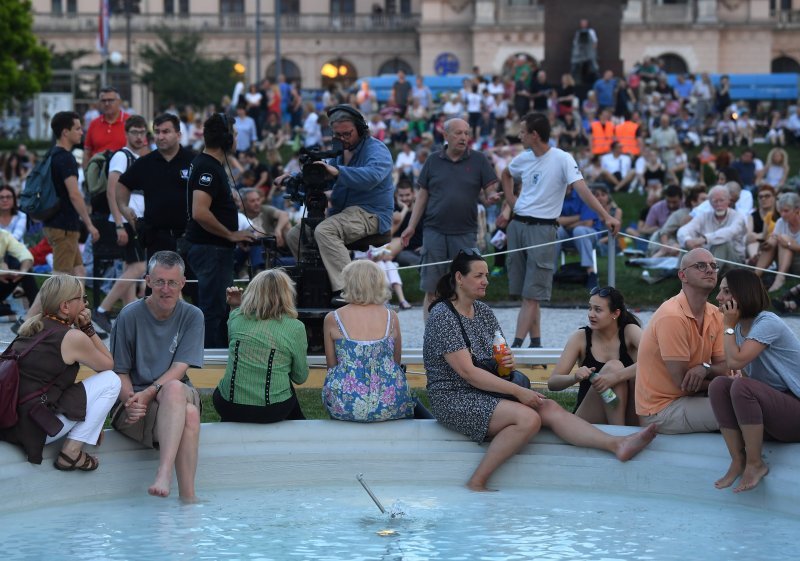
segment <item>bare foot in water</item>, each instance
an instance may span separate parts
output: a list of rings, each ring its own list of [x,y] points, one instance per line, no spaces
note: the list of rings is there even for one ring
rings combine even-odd
[[[148,489],[148,493],[153,496],[164,497],[168,497],[170,493],[170,486],[171,478],[162,476],[158,473],[155,482]]]
[[[769,467],[763,462],[758,463],[760,464],[754,465],[747,464],[742,474],[740,483],[734,490],[735,493],[751,490],[757,486],[763,477],[765,477],[769,472]]]
[[[716,481],[714,484],[717,489],[723,489],[731,486],[744,470],[744,461],[732,460],[730,467],[724,476]]]
[[[644,429],[636,433],[623,438],[619,443],[616,450],[616,456],[620,461],[624,462],[629,460],[636,456],[640,451],[650,444],[650,443],[656,436],[657,428],[657,424],[652,424]]]
[[[488,488],[483,484],[477,483],[470,480],[465,485],[468,489],[474,492],[497,492],[497,489]]]

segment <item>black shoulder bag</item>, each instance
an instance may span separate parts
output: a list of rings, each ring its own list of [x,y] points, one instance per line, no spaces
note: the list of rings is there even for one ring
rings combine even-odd
[[[512,370],[507,377],[498,375],[498,366],[496,360],[493,358],[483,360],[476,357],[472,351],[469,339],[462,322],[460,315],[449,300],[444,300],[445,303],[457,318],[466,346],[470,354],[473,365],[505,380],[527,389],[531,387],[529,378],[518,370]],[[488,392],[504,399],[518,401],[515,397],[505,394]]]

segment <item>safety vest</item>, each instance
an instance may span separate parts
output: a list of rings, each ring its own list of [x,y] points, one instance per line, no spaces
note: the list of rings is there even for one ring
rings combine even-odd
[[[611,145],[614,139],[614,124],[610,121],[608,121],[604,124],[599,121],[593,121],[591,124],[592,148],[592,154],[598,155],[602,155],[611,151]]]
[[[630,121],[624,121],[615,127],[616,139],[620,142],[623,153],[633,156],[638,156],[640,153],[640,146],[636,134],[639,126],[637,123]]]

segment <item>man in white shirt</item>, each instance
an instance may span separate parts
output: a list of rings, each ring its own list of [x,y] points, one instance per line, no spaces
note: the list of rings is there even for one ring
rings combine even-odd
[[[677,239],[681,247],[688,250],[699,248],[704,248],[710,251],[718,261],[727,261],[739,263],[743,263],[745,255],[745,239],[747,231],[746,220],[744,216],[732,208],[730,194],[726,186],[718,185],[711,189],[708,197],[714,212],[701,213],[677,231]],[[726,268],[726,264],[721,262],[721,267]]]
[[[601,165],[602,169],[601,178],[612,188],[614,192],[626,191],[635,177],[635,173],[630,156],[622,152],[622,146],[620,142],[614,141],[611,147],[611,151],[601,157]]]
[[[394,166],[399,175],[398,181],[404,177],[413,182],[413,177],[414,165],[416,161],[416,155],[408,143],[403,143],[401,151],[397,155]]]

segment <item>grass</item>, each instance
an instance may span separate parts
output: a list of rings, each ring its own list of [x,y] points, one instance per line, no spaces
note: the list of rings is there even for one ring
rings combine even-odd
[[[317,388],[296,388],[297,394],[303,412],[308,420],[329,420],[330,418],[321,401],[321,390]],[[577,393],[564,391],[562,392],[543,392],[547,397],[556,401],[569,412],[573,410]],[[214,422],[219,422],[220,418],[212,403],[211,393],[201,395],[203,406],[201,421],[205,423]],[[416,390],[416,395],[425,406],[430,406],[426,390]]]

